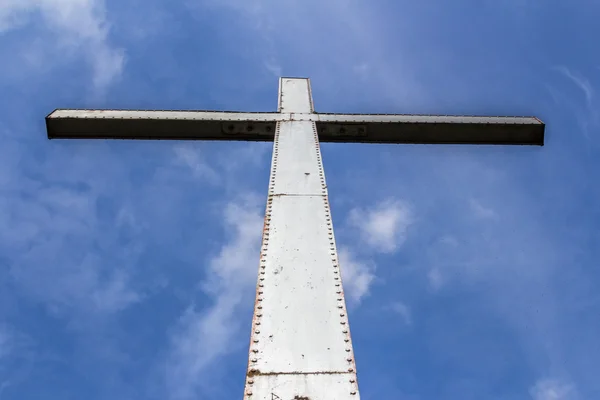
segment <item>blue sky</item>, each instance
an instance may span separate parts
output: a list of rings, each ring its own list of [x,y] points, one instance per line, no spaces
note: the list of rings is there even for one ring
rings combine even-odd
[[[547,123],[545,147],[511,147],[324,144],[322,149],[349,306],[362,399],[588,400],[600,398],[600,297],[597,287],[600,280],[600,188],[595,177],[600,167],[599,56],[597,49],[599,2],[591,0],[415,1],[131,0],[0,0],[0,347],[0,399],[241,399],[271,150],[269,143],[47,141],[43,117],[56,108],[211,109],[258,111],[276,110],[278,76],[310,76],[317,112],[536,115]]]

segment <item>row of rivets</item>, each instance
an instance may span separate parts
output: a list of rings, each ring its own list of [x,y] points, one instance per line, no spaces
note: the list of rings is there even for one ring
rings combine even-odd
[[[278,160],[278,147],[279,143],[280,127],[278,123],[277,125],[274,140],[273,153],[271,173],[270,181],[269,186],[269,193],[270,195],[274,194],[275,182],[276,169]]]
[[[315,142],[316,154],[318,163],[319,177],[321,181],[322,192],[323,196],[327,194],[326,185],[324,176],[322,160],[320,151],[320,147],[316,125],[315,123],[312,124],[313,128],[313,134]]]
[[[273,202],[272,194],[274,190],[278,153],[278,142],[280,131],[279,123],[275,132],[273,154],[272,166],[269,187],[269,196],[267,202],[267,206],[265,218],[265,223],[263,235],[263,245],[261,251],[261,255],[259,272],[259,276],[253,332],[252,344],[257,345],[260,341],[255,335],[260,335],[260,327],[262,323],[261,319],[263,315],[262,312],[263,307],[262,303],[264,299],[264,283],[266,272],[266,260],[269,237],[269,232]],[[258,360],[254,355],[258,354],[259,350],[255,348],[251,348],[249,358],[251,363],[256,363]],[[250,389],[254,383],[253,379],[248,379],[246,395],[252,397],[252,392]],[[250,372],[255,372],[257,369],[251,369]]]
[[[336,291],[339,313],[341,319],[340,324],[342,327],[342,331],[346,345],[345,352],[349,354],[345,360],[351,364],[347,371],[354,372],[352,353],[352,348],[348,326],[348,322],[345,309],[345,304],[342,286],[340,280],[340,276],[338,259],[333,230],[332,221],[329,204],[327,196],[323,197],[325,213],[325,217],[329,239],[331,260],[334,271],[333,270]],[[351,392],[351,394],[356,394],[356,392]]]

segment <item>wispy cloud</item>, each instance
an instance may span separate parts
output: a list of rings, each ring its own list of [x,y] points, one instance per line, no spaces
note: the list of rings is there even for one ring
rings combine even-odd
[[[590,82],[584,77],[577,73],[572,71],[565,66],[558,66],[554,68],[561,73],[566,77],[580,89],[584,93],[587,103],[590,104],[594,96],[594,89]]]
[[[24,185],[10,188],[2,203],[3,211],[0,215],[0,226],[5,234],[0,234],[5,246],[5,255],[10,261],[10,272],[13,280],[21,290],[33,299],[40,302],[54,311],[74,311],[81,316],[99,313],[114,313],[138,301],[140,297],[129,285],[128,270],[121,268],[108,268],[100,261],[99,254],[79,252],[77,247],[85,244],[94,237],[93,229],[97,208],[86,193],[73,189]],[[35,198],[26,193],[36,192]],[[46,260],[53,260],[50,266]]]
[[[88,61],[93,71],[92,76],[93,87],[97,90],[103,89],[119,77],[123,69],[125,60],[124,50],[111,45],[108,35],[109,27],[103,0],[4,0],[0,8],[0,33],[22,27],[30,23],[35,23],[39,15],[54,36],[56,49],[64,55],[70,52],[82,53]],[[46,53],[47,56],[40,60],[38,56],[33,56],[41,66],[60,60],[50,58],[50,53]]]
[[[212,183],[216,183],[219,177],[218,173],[206,162],[201,152],[198,148],[191,148],[185,145],[178,145],[173,148],[176,156],[176,161],[188,167],[196,178],[204,179]]]
[[[557,379],[542,379],[535,384],[530,390],[530,394],[533,400],[576,400],[579,398],[576,390],[573,385]]]
[[[484,206],[481,202],[477,200],[472,198],[469,202],[470,207],[474,214],[477,218],[486,219],[497,219],[499,214],[491,208]]]
[[[377,251],[385,253],[391,253],[397,250],[403,243],[406,238],[406,232],[412,221],[411,211],[407,205],[397,200],[387,200],[379,203],[372,208],[366,209],[354,208],[349,215],[349,223],[359,230],[361,239],[366,245]]]
[[[341,247],[338,252],[339,256],[343,283],[346,296],[351,306],[355,306],[359,304],[363,298],[369,294],[369,290],[375,278],[374,272],[375,268],[374,263],[370,261],[358,260],[348,247]]]
[[[403,322],[407,325],[412,325],[412,314],[410,308],[404,303],[400,301],[396,301],[390,305],[391,310],[397,313],[402,318]]]
[[[243,309],[251,306],[253,291],[257,277],[258,264],[257,255],[259,251],[263,223],[256,198],[249,196],[245,201],[230,203],[224,209],[225,228],[228,232],[229,240],[224,244],[219,253],[208,262],[207,278],[201,284],[202,289],[211,299],[211,306],[198,312],[192,304],[182,316],[172,336],[170,352],[167,359],[165,371],[168,390],[172,399],[187,399],[196,398],[203,372],[219,357],[236,350],[245,344],[244,340],[235,341],[240,333],[240,321],[238,317]]]
[[[28,378],[34,365],[35,357],[32,347],[31,340],[25,335],[15,330],[12,326],[0,322],[0,398],[4,398],[3,395],[6,390],[21,383]]]

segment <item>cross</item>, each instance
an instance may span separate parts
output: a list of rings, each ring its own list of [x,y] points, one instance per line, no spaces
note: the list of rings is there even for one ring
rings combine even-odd
[[[244,394],[244,400],[359,400],[355,361],[341,276],[341,267],[336,246],[319,142],[367,142],[392,143],[543,145],[545,124],[534,117],[501,117],[335,114],[315,113],[309,80],[302,78],[279,78],[278,113],[260,113],[196,111],[72,110],[58,109],[46,117],[48,139],[62,138],[225,140],[274,141],[260,257]]]

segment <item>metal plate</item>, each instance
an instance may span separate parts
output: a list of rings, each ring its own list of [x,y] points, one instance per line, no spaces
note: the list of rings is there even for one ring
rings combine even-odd
[[[339,375],[280,375],[260,376],[248,377],[253,383],[247,387],[244,399],[249,400],[359,400],[360,398],[356,385],[356,377],[352,374],[341,374]]]
[[[270,194],[283,194],[296,195],[300,194],[311,195],[325,195],[325,179],[322,168],[315,126],[313,122],[295,122],[280,122],[278,128],[278,142],[274,148],[274,160],[277,164],[275,182]]]
[[[46,118],[47,131],[49,139],[60,138],[99,139],[125,139],[184,140],[230,140],[269,141],[273,140],[276,122],[285,119],[289,119],[289,115],[274,113],[239,113],[217,112],[157,111],[82,110],[57,110]],[[229,126],[228,122],[234,122],[238,127],[244,126],[244,130],[235,135],[230,134],[222,126]],[[251,131],[245,130],[250,123],[265,128]]]
[[[309,79],[303,78],[280,78],[279,93],[279,105],[278,110],[283,113],[312,113],[313,109],[312,96],[310,88],[310,83]]]
[[[318,120],[317,124],[320,142],[400,143],[415,144],[472,144],[533,145],[543,145],[544,139],[545,125],[535,117],[480,117],[458,116],[394,115],[352,115],[318,114]],[[365,126],[366,135],[361,135],[341,134],[337,128],[341,124],[355,124]]]
[[[329,136],[334,137],[366,137],[368,129],[366,124],[321,124],[319,131],[319,135],[325,137]]]
[[[263,293],[259,294],[256,313],[261,315],[252,337],[250,369],[255,369],[263,373],[312,373],[345,372],[354,367],[353,355],[343,294],[331,219],[326,198],[321,196],[274,196],[269,211],[268,245],[261,260],[261,284],[264,284]]]

